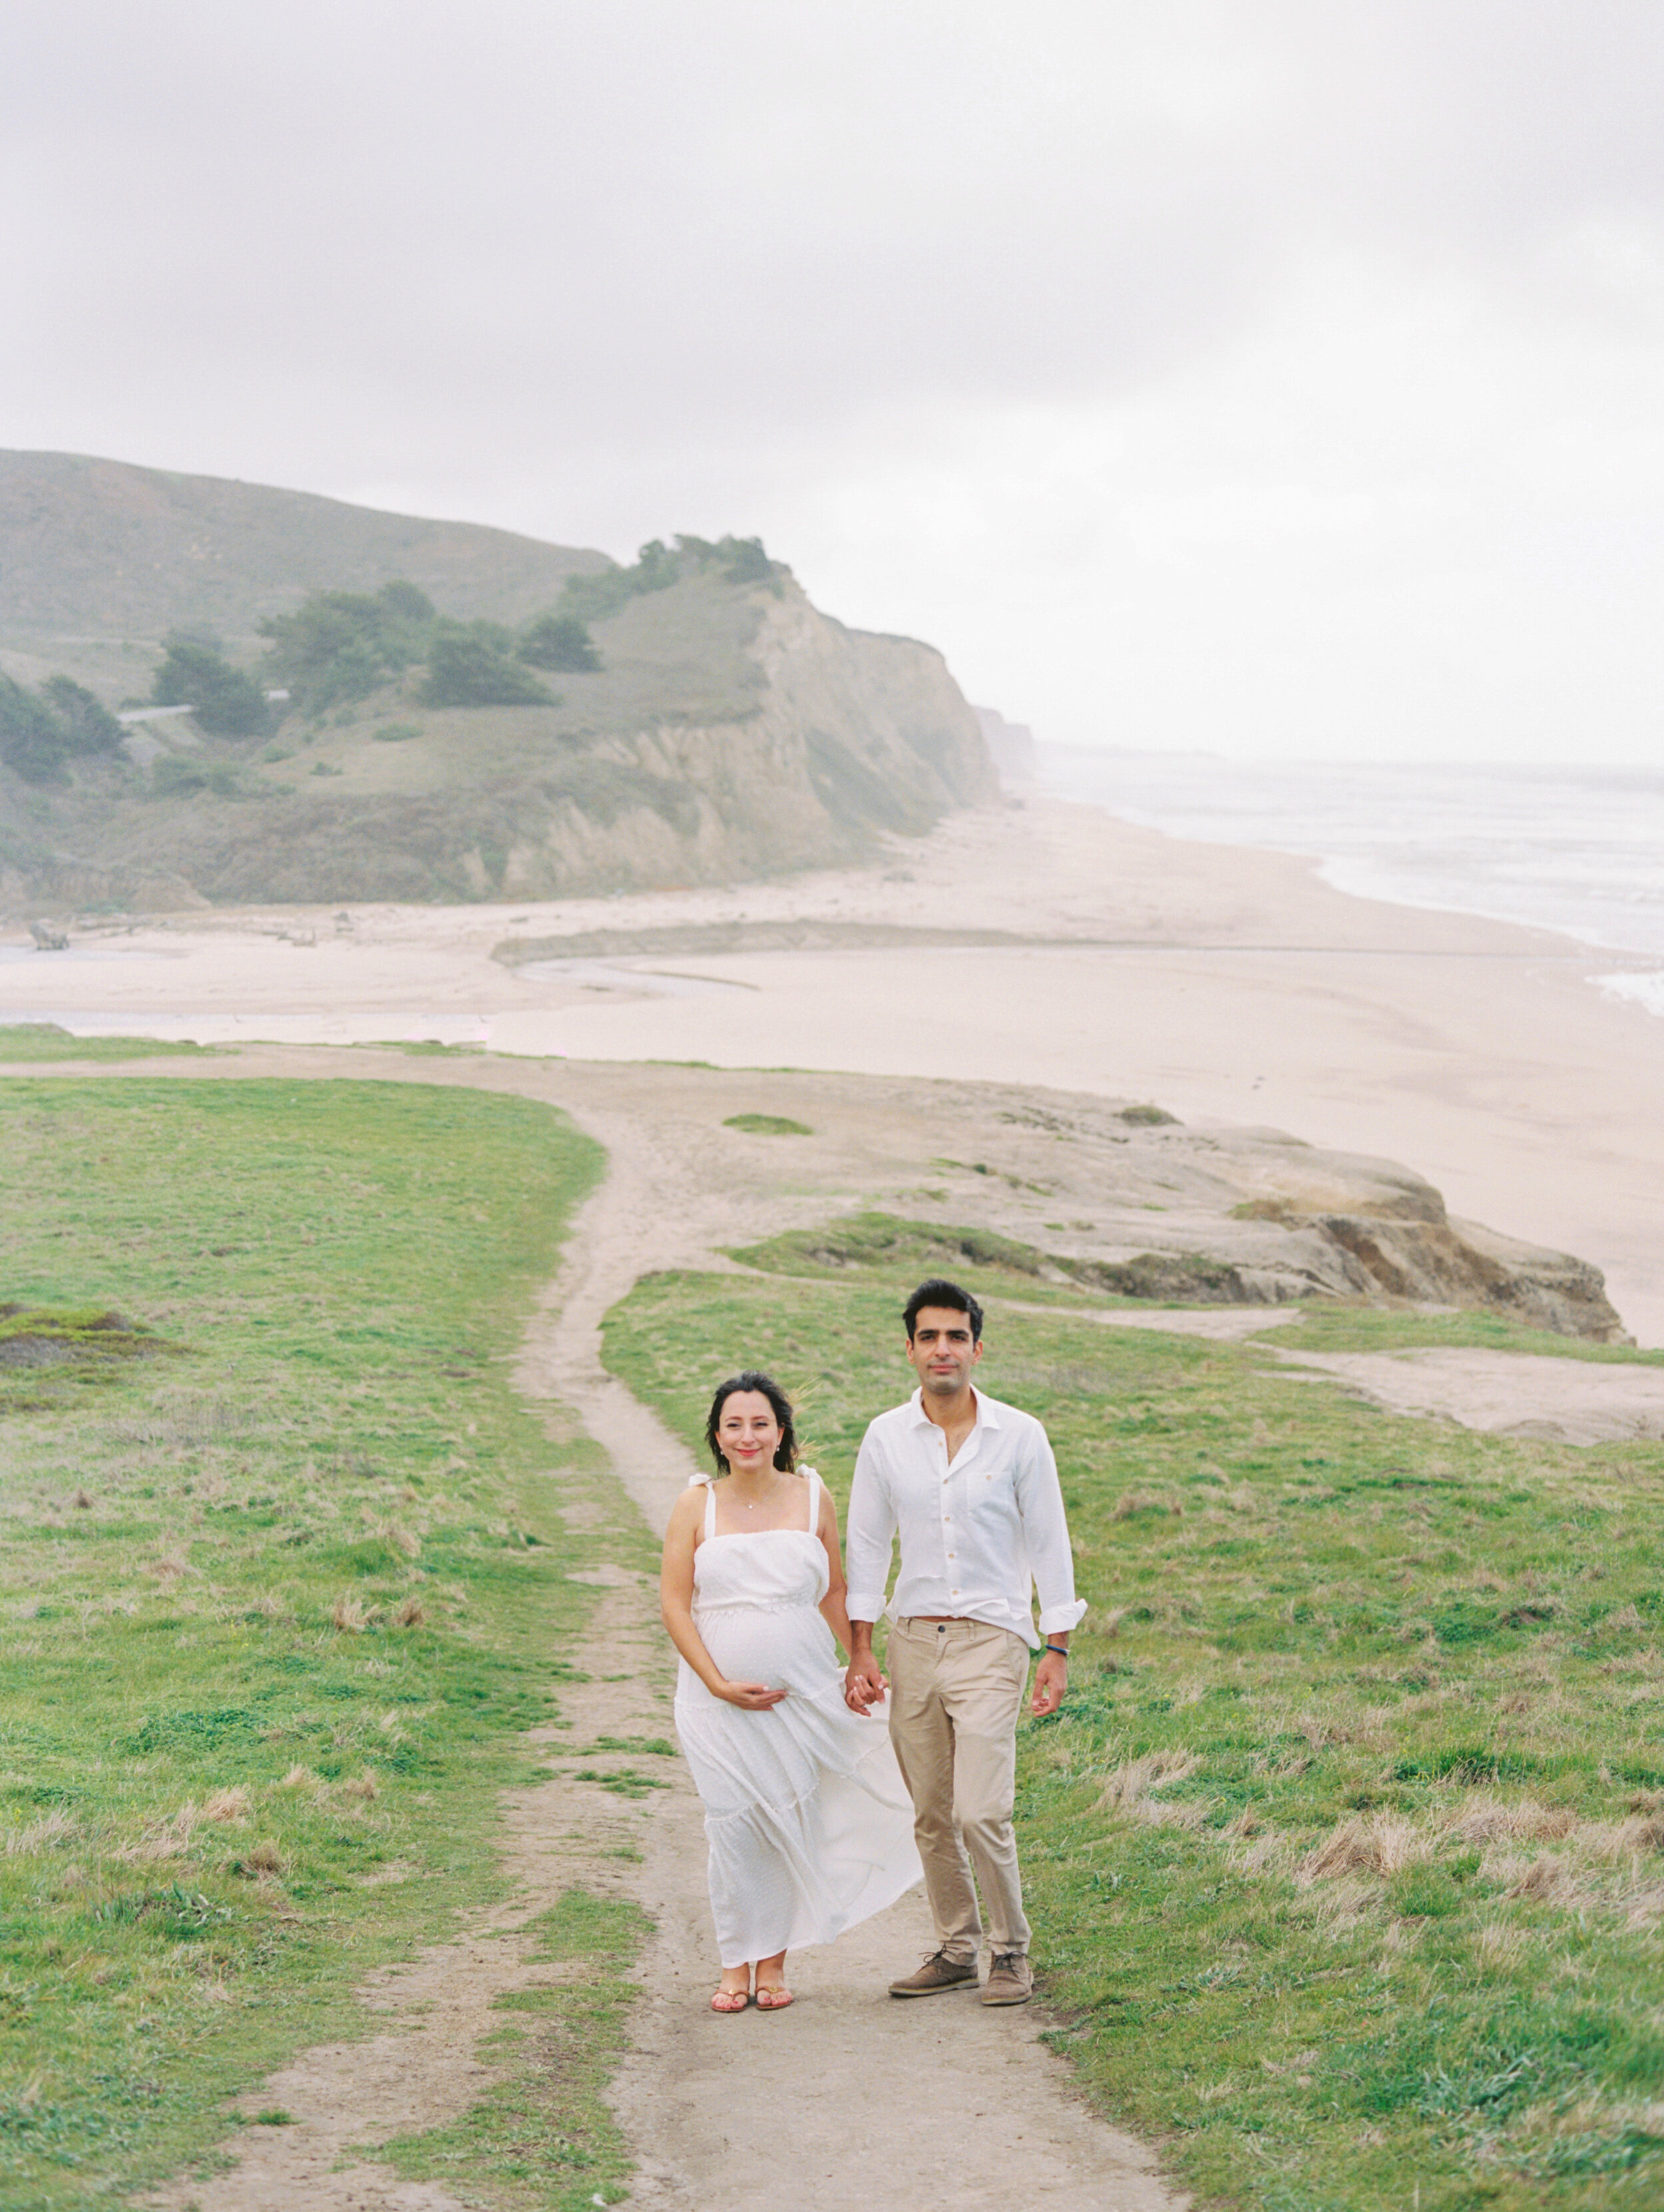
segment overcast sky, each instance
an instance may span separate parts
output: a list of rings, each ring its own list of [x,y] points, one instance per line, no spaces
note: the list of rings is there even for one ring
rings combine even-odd
[[[649,536],[761,532],[829,612],[937,642],[969,692],[1059,741],[1266,755],[1655,760],[1664,756],[1664,5],[1630,0],[7,0],[0,39],[0,445],[77,450],[505,526],[627,557]]]

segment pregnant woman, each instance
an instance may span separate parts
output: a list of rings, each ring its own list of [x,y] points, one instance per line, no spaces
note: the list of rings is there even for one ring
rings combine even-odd
[[[850,1644],[835,1508],[813,1470],[797,1471],[792,1405],[768,1376],[749,1370],[725,1381],[716,1392],[705,1432],[719,1473],[689,1486],[673,1510],[665,1547],[660,1595],[665,1626],[680,1655],[675,1712],[677,1732],[705,1808],[710,1893],[722,1972],[711,2009],[728,2013],[782,2009],[793,2001],[784,1979],[786,1951],[825,1942],[889,1905],[922,1876],[913,1837],[913,1810],[881,1719],[849,1710],[832,1638]]]

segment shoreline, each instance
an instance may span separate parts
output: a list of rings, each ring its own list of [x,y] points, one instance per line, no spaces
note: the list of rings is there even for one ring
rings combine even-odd
[[[513,1054],[611,1062],[654,1060],[1030,1085],[1157,1103],[1193,1127],[1274,1126],[1311,1145],[1400,1160],[1439,1187],[1453,1215],[1594,1262],[1639,1342],[1664,1344],[1664,1140],[1652,1103],[1664,1091],[1664,1023],[1592,985],[1613,963],[1612,949],[1461,913],[1363,899],[1323,882],[1317,861],[1255,848],[1190,842],[1122,822],[1089,802],[1032,798],[960,815],[869,868],[720,889],[458,908],[210,910],[77,929],[71,950],[0,962],[0,1020],[55,1020],[76,1031],[303,1043],[438,1041]],[[493,955],[506,941],[578,935],[613,942],[649,931],[656,947],[512,966]],[[805,923],[866,941],[746,950],[744,939]],[[920,932],[1001,936],[1004,943],[924,943]],[[739,933],[736,950],[714,949],[712,931]]]
[[[1350,896],[1545,930],[1634,961],[1664,982],[1664,889],[1659,878],[1656,808],[1664,805],[1664,770],[1603,770],[1563,762],[1504,771],[1497,763],[1269,760],[1120,753],[1104,756],[1043,744],[1031,781],[1035,794],[1096,805],[1120,819],[1181,840],[1272,851],[1314,861],[1322,881]]]

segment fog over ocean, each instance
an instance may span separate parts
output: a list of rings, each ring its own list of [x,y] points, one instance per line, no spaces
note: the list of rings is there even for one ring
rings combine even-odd
[[[1053,796],[1096,804],[1119,817],[1185,839],[1260,847],[1318,858],[1324,879],[1347,893],[1409,906],[1460,911],[1554,931],[1623,956],[1599,985],[1664,1018],[1664,771],[1640,767],[1236,761],[1206,755],[1119,751],[1038,744],[1039,782]]]

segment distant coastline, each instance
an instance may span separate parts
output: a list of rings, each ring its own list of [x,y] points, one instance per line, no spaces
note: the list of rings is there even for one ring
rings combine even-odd
[[[1552,932],[1615,954],[1614,972],[1590,978],[1602,990],[1664,1018],[1664,771],[1648,768],[1229,760],[1200,753],[1149,754],[1041,744],[1036,746],[1036,783],[1049,796],[1098,805],[1121,820],[1189,841],[1255,848],[1315,858],[1323,881],[1349,895],[1418,909],[1465,914]]]

